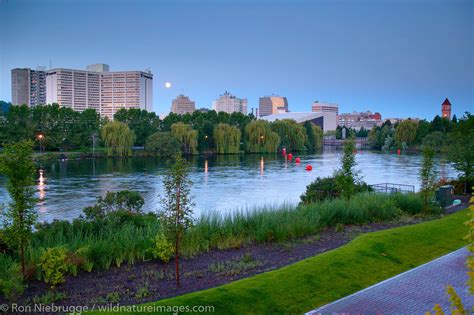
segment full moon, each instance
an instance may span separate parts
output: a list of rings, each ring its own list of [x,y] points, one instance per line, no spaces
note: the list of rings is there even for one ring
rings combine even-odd
[[[171,87],[171,83],[170,82],[166,82],[165,85],[166,88],[170,88]]]

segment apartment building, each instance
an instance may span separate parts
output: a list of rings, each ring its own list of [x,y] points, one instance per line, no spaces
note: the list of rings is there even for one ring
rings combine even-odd
[[[151,72],[133,71],[123,71],[109,72],[109,65],[101,64],[87,66],[87,70],[80,70],[60,68],[52,69],[47,72],[46,81],[46,99],[47,103],[56,103],[61,106],[73,108],[73,110],[82,111],[86,109],[95,109],[101,116],[113,119],[114,114],[121,108],[138,108],[152,111],[153,93],[153,76]]]
[[[180,94],[172,101],[171,112],[174,113],[182,115],[187,113],[191,113],[195,111],[196,110],[194,101],[190,100],[190,98],[181,94]]]
[[[259,117],[262,117],[274,114],[288,112],[288,102],[286,97],[276,96],[278,95],[271,95],[273,96],[268,96],[260,97],[259,100]]]
[[[46,71],[40,68],[33,70],[29,68],[16,68],[11,70],[12,103],[14,105],[23,105],[34,106],[46,104]]]
[[[240,112],[246,115],[247,113],[247,98],[240,99],[226,91],[223,95],[220,95],[219,99],[213,101],[212,107],[215,111],[220,112],[232,113],[235,112]]]

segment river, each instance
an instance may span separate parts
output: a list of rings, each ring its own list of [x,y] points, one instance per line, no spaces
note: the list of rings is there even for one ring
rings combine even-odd
[[[234,210],[267,206],[276,206],[286,203],[296,204],[307,185],[317,177],[330,176],[340,165],[340,151],[328,149],[316,154],[300,155],[301,163],[287,162],[279,155],[231,155],[206,157],[202,156],[194,157],[190,160],[190,177],[193,182],[192,193],[195,203],[195,217],[205,211],[218,211],[222,213]],[[70,160],[46,163],[38,170],[36,192],[39,201],[37,207],[40,221],[49,221],[55,219],[72,219],[80,215],[84,207],[94,204],[97,197],[104,195],[108,191],[116,191],[125,189],[139,191],[145,199],[144,210],[149,211],[159,209],[160,195],[163,191],[162,186],[162,178],[167,166],[167,161],[157,158],[130,158],[125,159]],[[383,183],[392,183],[413,185],[419,190],[419,171],[422,159],[420,155],[400,155],[367,151],[358,151],[356,155],[357,168],[365,181],[370,184]],[[437,163],[437,172],[439,177],[454,178],[456,173],[451,166]],[[0,177],[0,203],[7,203],[9,199],[5,186],[5,179]],[[305,168],[309,163],[314,169],[307,172]]]

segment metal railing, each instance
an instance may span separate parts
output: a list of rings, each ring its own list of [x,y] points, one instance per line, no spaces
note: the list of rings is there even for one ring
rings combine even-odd
[[[415,186],[413,185],[398,184],[392,183],[378,183],[380,184],[376,184],[370,185],[374,192],[393,194],[396,193],[414,193],[415,191]]]

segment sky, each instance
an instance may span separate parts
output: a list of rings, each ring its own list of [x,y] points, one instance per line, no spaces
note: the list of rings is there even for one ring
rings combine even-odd
[[[447,96],[453,105],[453,113],[459,117],[466,111],[474,112],[474,0],[295,0],[291,1],[243,0],[156,1],[148,0],[81,0],[0,0],[0,100],[11,101],[11,68],[28,67],[35,69],[39,66],[85,69],[88,64],[107,63],[112,70],[151,70],[154,75],[154,111],[159,114],[169,112],[172,99],[182,92],[194,100],[197,107],[211,107],[212,102],[227,90],[238,97],[248,98],[249,108],[258,107],[258,97],[274,94],[287,97],[291,112],[310,111],[312,102],[316,100],[339,104],[340,112],[365,111],[381,112],[382,117],[417,117],[430,119],[440,112],[442,103]],[[170,89],[163,87],[166,81],[173,83]]]

